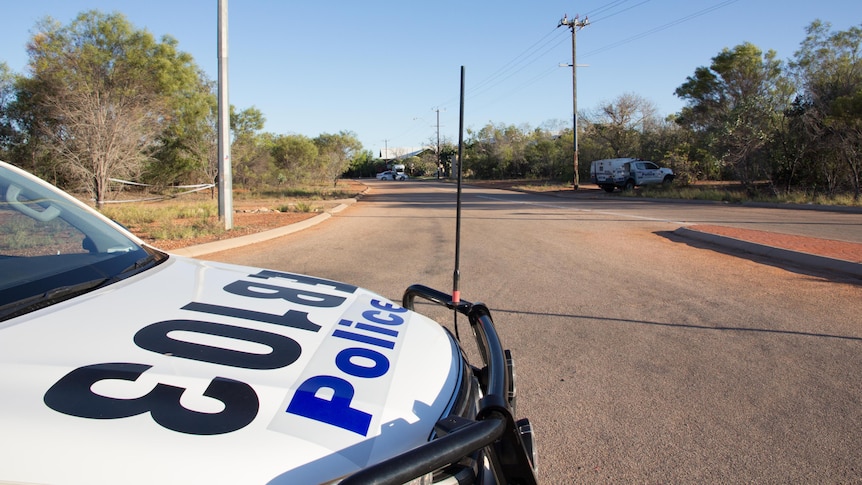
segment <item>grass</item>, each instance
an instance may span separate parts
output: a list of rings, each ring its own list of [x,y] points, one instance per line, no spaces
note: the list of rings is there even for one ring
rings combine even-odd
[[[852,194],[843,194],[831,197],[819,194],[815,195],[802,191],[793,191],[786,193],[776,194],[764,187],[752,193],[739,184],[697,184],[693,185],[649,186],[644,186],[630,192],[623,192],[623,196],[631,197],[660,198],[693,200],[716,201],[734,203],[756,202],[761,203],[816,205],[858,207],[862,207],[862,201],[854,200]]]
[[[292,199],[315,200],[328,200],[354,197],[357,193],[343,185],[340,187],[334,187],[328,185],[311,185],[296,187],[275,188],[269,187],[257,189],[239,190],[235,190],[235,197],[240,200],[245,199]]]
[[[521,184],[516,184],[512,186],[512,189],[521,191],[540,192],[549,192],[565,190],[572,190],[572,184],[567,184],[555,182],[542,181],[544,182],[540,182]]]
[[[719,202],[742,203],[750,199],[743,191],[732,189],[708,187],[684,186],[676,187],[644,186],[637,189],[637,190],[621,192],[621,196],[628,197],[659,198],[712,201]]]
[[[172,200],[168,202],[117,204],[107,206],[102,209],[103,214],[129,228],[132,232],[148,234],[151,238],[160,240],[192,238],[207,235],[217,235],[223,233],[226,229],[218,222],[218,209],[216,201],[186,201]]]
[[[138,202],[123,204],[110,204],[103,207],[103,214],[127,227],[133,232],[157,240],[188,239],[222,234],[226,231],[223,224],[218,217],[218,202],[211,195],[199,193],[155,202]],[[233,193],[234,207],[251,206],[281,212],[309,213],[323,211],[323,207],[315,202],[355,197],[365,187],[361,184],[342,181],[337,187],[327,184],[313,184],[289,188],[271,187],[256,189],[235,189]]]
[[[802,191],[794,191],[783,194],[776,194],[765,184],[758,185],[754,193],[749,192],[739,182],[701,182],[685,185],[675,182],[671,186],[654,185],[638,187],[635,191],[625,192],[616,191],[613,195],[624,197],[660,198],[711,201],[733,203],[759,202],[764,203],[862,207],[862,200],[856,201],[851,194],[842,194],[831,197]],[[465,183],[482,186],[508,189],[529,192],[573,191],[573,184],[554,181],[528,179],[508,180],[482,180],[468,179]],[[580,185],[584,190],[599,189],[593,184],[588,182]]]

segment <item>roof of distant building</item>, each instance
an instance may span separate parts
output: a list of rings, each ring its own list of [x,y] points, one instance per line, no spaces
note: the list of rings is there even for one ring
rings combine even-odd
[[[416,156],[427,150],[433,150],[433,147],[424,146],[426,147],[388,147],[380,150],[378,159],[387,160],[393,160],[404,159]]]

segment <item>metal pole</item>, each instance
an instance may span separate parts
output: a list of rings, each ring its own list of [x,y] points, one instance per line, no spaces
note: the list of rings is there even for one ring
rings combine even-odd
[[[452,302],[457,307],[460,302],[460,291],[459,287],[460,279],[460,247],[461,225],[461,206],[463,154],[463,137],[464,115],[465,72],[465,67],[461,65],[460,104],[459,128],[458,155],[456,201],[455,267],[453,275],[453,281]],[[457,326],[457,309],[454,315]]]
[[[229,103],[228,92],[228,46],[227,23],[228,0],[218,0],[218,160],[219,218],[224,221],[226,231],[232,229],[233,223],[232,192],[232,178],[230,148]]]

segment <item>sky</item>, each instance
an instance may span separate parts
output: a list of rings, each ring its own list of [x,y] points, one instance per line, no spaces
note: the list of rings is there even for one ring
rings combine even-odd
[[[229,100],[238,110],[254,107],[264,113],[266,132],[315,136],[350,130],[376,157],[383,148],[416,147],[436,143],[438,132],[441,139],[456,143],[459,137],[461,76],[464,71],[464,137],[490,123],[555,129],[573,126],[572,31],[559,23],[564,16],[589,22],[576,32],[578,112],[593,111],[625,94],[635,94],[655,104],[662,117],[679,112],[685,103],[673,94],[699,66],[707,66],[720,51],[749,41],[764,51],[775,50],[782,61],[791,59],[805,37],[805,28],[817,19],[830,23],[834,32],[862,26],[862,3],[857,0],[590,0],[581,2],[554,0],[323,0],[227,0],[228,7]],[[38,20],[48,15],[67,26],[81,11],[121,12],[137,29],[146,29],[158,39],[167,34],[177,40],[179,49],[192,55],[197,65],[214,81],[218,76],[217,0],[2,0],[4,22],[0,34],[0,59],[15,73],[27,74],[26,45]]]

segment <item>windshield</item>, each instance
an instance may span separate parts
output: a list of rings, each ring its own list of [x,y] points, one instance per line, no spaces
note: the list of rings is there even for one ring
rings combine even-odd
[[[113,282],[151,266],[167,257],[153,249],[142,246],[87,207],[66,194],[30,175],[0,161],[0,320],[31,311]]]

